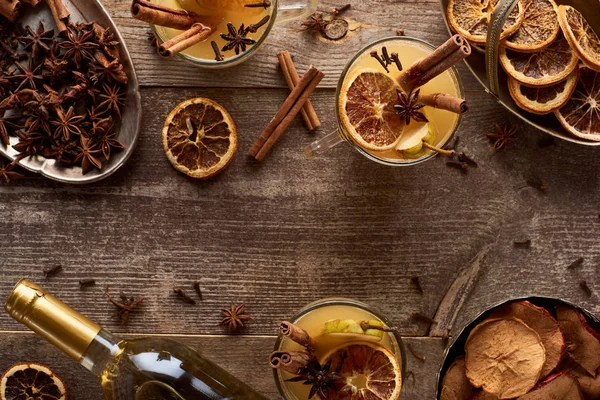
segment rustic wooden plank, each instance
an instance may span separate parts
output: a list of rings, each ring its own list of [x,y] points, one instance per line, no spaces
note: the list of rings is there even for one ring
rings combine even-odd
[[[276,52],[287,49],[294,55],[299,70],[303,71],[312,63],[325,73],[325,77],[319,86],[331,88],[335,87],[340,74],[347,61],[361,48],[370,42],[388,36],[394,36],[397,28],[404,28],[407,34],[427,41],[435,45],[443,43],[449,36],[445,27],[439,1],[384,2],[373,0],[365,0],[352,3],[352,9],[343,16],[360,25],[355,31],[350,33],[346,39],[336,42],[302,32],[300,22],[293,22],[275,27],[266,43],[250,60],[243,65],[219,71],[203,70],[180,59],[167,60],[161,59],[149,45],[147,38],[148,25],[132,18],[129,9],[131,0],[102,0],[103,3],[117,24],[133,57],[135,66],[142,85],[158,86],[245,87],[287,87],[277,68]],[[460,71],[466,88],[480,90],[480,86],[463,65]],[[322,1],[319,9],[326,10],[346,3],[346,1]]]
[[[168,337],[198,349],[204,355],[229,371],[235,376],[247,383],[270,399],[280,398],[277,391],[267,360],[275,341],[275,337],[234,337],[230,336],[208,337],[187,337]],[[103,399],[99,382],[94,376],[38,337],[32,334],[0,332],[0,373],[16,362],[38,362],[49,366],[66,382],[70,400],[99,400]],[[415,359],[411,355],[407,355],[407,369],[410,373],[400,399],[407,400],[434,399],[436,384],[436,375],[442,360],[443,346],[440,339],[420,338],[407,338],[414,348],[427,357],[425,362]]]

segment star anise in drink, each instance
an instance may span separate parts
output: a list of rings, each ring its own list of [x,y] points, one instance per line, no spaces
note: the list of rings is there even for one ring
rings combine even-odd
[[[332,360],[330,360],[322,367],[316,358],[312,358],[308,363],[307,366],[301,369],[299,376],[286,380],[289,382],[303,382],[304,385],[311,385],[311,387],[308,398],[310,399],[317,395],[322,399],[328,399],[330,390],[338,390],[340,385],[346,379],[338,373],[341,368],[342,360],[336,371],[331,371]]]
[[[43,53],[49,52],[54,42],[54,31],[53,29],[46,31],[42,22],[40,21],[36,30],[35,31],[28,25],[25,29],[28,35],[18,37],[18,39],[23,45],[24,49],[31,51],[32,58],[37,59]]]
[[[83,60],[94,61],[93,51],[100,46],[92,40],[94,40],[94,34],[93,30],[86,30],[83,26],[70,24],[67,31],[67,38],[63,41],[59,43],[59,47],[65,50],[63,57],[64,60],[73,59],[76,67],[81,68]]]
[[[423,104],[419,104],[418,100],[420,92],[420,89],[408,95],[404,92],[396,88],[398,97],[398,103],[394,107],[397,111],[398,115],[405,120],[406,125],[410,124],[411,119],[417,122],[428,122],[428,120],[421,110],[424,106]]]
[[[245,322],[251,320],[250,316],[246,314],[245,308],[244,304],[237,306],[233,303],[229,309],[225,308],[221,310],[224,316],[222,320],[218,325],[225,325],[234,330],[244,327]]]
[[[243,23],[237,31],[236,30],[234,25],[230,23],[227,24],[228,32],[229,33],[220,35],[223,39],[229,42],[221,49],[224,51],[235,50],[236,55],[240,54],[240,49],[242,52],[246,51],[248,45],[252,45],[256,43],[256,41],[250,38],[246,38],[248,32]]]
[[[489,140],[493,143],[493,149],[497,151],[505,149],[510,142],[516,139],[516,133],[518,129],[518,125],[512,125],[507,122],[504,126],[500,126],[498,123],[494,122],[494,126],[495,132],[489,133],[485,133]]]

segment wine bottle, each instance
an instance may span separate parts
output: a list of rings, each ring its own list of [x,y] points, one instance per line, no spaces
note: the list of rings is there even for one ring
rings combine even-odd
[[[265,400],[267,399],[191,348],[176,342],[163,338],[119,339],[109,332],[44,291],[40,286],[26,280],[21,280],[16,286],[6,302],[5,309],[14,319],[28,327],[99,377],[106,399],[115,400]]]

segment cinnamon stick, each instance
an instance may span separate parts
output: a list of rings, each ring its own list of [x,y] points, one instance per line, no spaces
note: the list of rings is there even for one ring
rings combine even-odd
[[[314,91],[325,75],[319,70],[315,77],[310,82],[302,93],[293,107],[268,138],[263,146],[254,158],[257,160],[262,162],[268,153],[279,138],[288,127],[307,101],[309,97]]]
[[[65,32],[67,29],[66,21],[67,23],[70,13],[61,0],[45,0],[51,12],[59,33]]]
[[[283,321],[280,325],[280,332],[285,336],[291,340],[303,346],[308,347],[312,344],[312,340],[307,331],[287,321]]]
[[[425,105],[440,109],[449,111],[458,114],[462,114],[466,113],[469,109],[467,103],[464,99],[447,94],[441,93],[435,93],[433,94],[423,95],[419,97],[419,101]]]
[[[17,0],[0,0],[0,14],[9,20],[9,21],[14,22],[18,16],[18,11],[22,5],[21,1]]]
[[[315,67],[311,65],[291,92],[278,111],[258,138],[251,147],[248,153],[255,158],[264,145],[274,131],[286,116],[292,108],[306,88],[319,71]]]
[[[291,91],[297,84],[300,79],[290,53],[287,50],[277,53],[278,58],[282,72],[289,88]],[[309,99],[301,111],[301,114],[307,126],[309,131],[316,129],[321,123]]]
[[[158,48],[158,52],[162,57],[169,58],[209,37],[212,33],[214,29],[201,23],[196,23],[190,28],[179,35],[161,44]]]
[[[152,24],[182,30],[187,30],[197,23],[209,25],[210,19],[209,17],[199,15],[193,12],[169,8],[146,0],[133,0],[131,7],[131,13],[134,18]]]
[[[272,368],[280,369],[293,374],[298,375],[301,371],[301,369],[306,367],[311,359],[311,356],[304,352],[296,352],[274,351],[270,357],[269,362]]]
[[[33,6],[35,6],[41,2],[41,0],[21,0],[24,2],[29,4]]]
[[[451,67],[464,60],[467,56],[471,54],[471,49],[470,45],[466,39],[459,35],[454,35],[429,55],[414,63],[411,67],[404,71],[400,77],[399,82],[402,87],[406,92],[410,93],[416,88],[422,86]]]

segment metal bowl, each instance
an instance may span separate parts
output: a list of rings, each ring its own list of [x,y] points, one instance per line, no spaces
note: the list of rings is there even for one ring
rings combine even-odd
[[[121,61],[128,77],[125,103],[117,137],[126,146],[123,150],[114,152],[109,161],[104,163],[101,170],[93,170],[84,175],[80,167],[63,167],[58,165],[54,159],[48,159],[38,155],[25,158],[18,162],[20,166],[30,171],[38,173],[53,180],[74,184],[84,184],[98,181],[107,177],[113,173],[126,162],[133,152],[137,142],[141,125],[141,99],[138,82],[131,58],[122,37],[107,11],[98,0],[82,0],[77,3],[67,0],[62,0],[71,13],[71,21],[95,21],[105,27],[110,27],[113,31],[120,43],[120,50]],[[47,7],[40,5],[34,9],[30,8],[17,20],[24,25],[37,26],[38,22],[42,21],[46,27],[55,26],[51,13]],[[12,136],[10,146],[6,146],[0,143],[0,154],[13,161],[19,153],[11,147],[18,142],[18,138]]]
[[[545,115],[537,115],[529,113],[519,108],[510,95],[508,87],[506,83],[508,78],[506,74],[498,64],[497,59],[499,44],[498,40],[493,40],[491,34],[485,51],[473,51],[471,56],[466,61],[467,66],[475,77],[489,94],[500,104],[527,123],[555,137],[574,143],[590,146],[600,146],[600,142],[593,142],[578,138],[568,133],[562,126],[553,114]],[[580,11],[586,18],[596,32],[600,33],[600,0],[556,0],[557,4],[571,5]],[[492,26],[502,26],[505,18],[499,11],[490,23],[490,32],[497,32],[497,37],[500,33],[500,29],[492,29]],[[453,33],[448,23],[446,11],[449,0],[441,0],[442,13],[449,32]],[[511,3],[516,5],[516,0],[501,0],[498,5],[498,10],[508,7]],[[504,15],[508,15],[507,11]]]
[[[443,378],[447,370],[457,357],[465,354],[464,347],[470,333],[479,323],[483,322],[492,311],[508,303],[522,300],[526,300],[538,306],[552,310],[555,306],[562,305],[571,307],[579,311],[584,314],[593,328],[600,332],[600,320],[588,311],[570,302],[556,298],[532,296],[528,297],[516,298],[504,301],[490,308],[478,316],[472,321],[461,331],[452,344],[446,351],[442,365],[437,377],[438,381],[436,399],[439,400],[441,395],[442,383]]]

